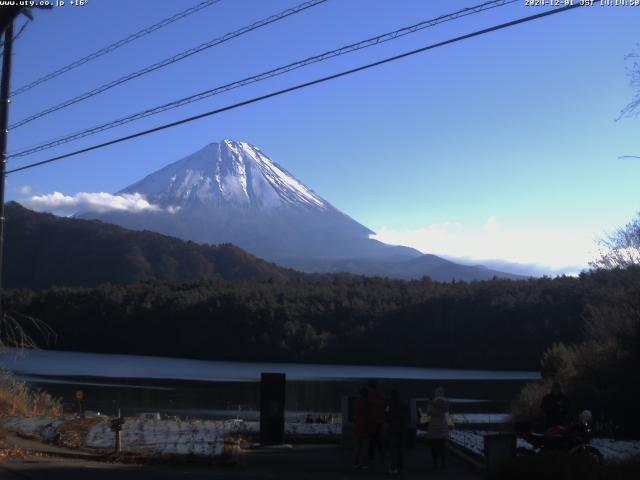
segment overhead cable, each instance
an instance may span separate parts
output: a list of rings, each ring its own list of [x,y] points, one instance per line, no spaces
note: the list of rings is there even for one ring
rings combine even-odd
[[[15,129],[25,125],[35,120],[100,94],[117,86],[182,60],[203,51],[255,30],[271,24],[323,3],[329,0],[308,0],[296,6],[224,35],[179,53],[175,55],[109,82],[51,107],[22,119],[9,126],[9,129]]]
[[[14,97],[48,81],[98,58],[114,51],[119,48],[171,24],[179,20],[217,3],[222,0],[205,0],[189,8],[126,37],[64,66],[14,90],[10,95]]]
[[[381,44],[436,25],[494,8],[521,1],[519,0],[492,0],[476,6],[462,9],[458,11],[427,20],[383,34],[310,57],[236,81],[209,89],[198,93],[104,123],[23,149],[9,155],[9,158],[19,158],[58,146],[151,116],[214,96],[225,92],[252,84],[270,78],[316,63],[359,50]]]
[[[343,77],[366,70],[440,47],[535,20],[584,6],[578,3],[550,10],[497,25],[443,41],[364,65],[280,90],[246,100],[230,105],[162,125],[74,151],[12,169],[7,171],[7,174],[14,173],[33,168],[92,151],[184,124],[232,110],[271,98]]]

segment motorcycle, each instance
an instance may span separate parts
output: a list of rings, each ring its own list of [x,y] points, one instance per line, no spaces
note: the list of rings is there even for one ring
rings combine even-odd
[[[603,455],[598,449],[590,444],[593,434],[590,424],[592,416],[590,411],[586,410],[579,415],[578,421],[570,424],[566,426],[562,425],[555,426],[549,429],[543,434],[532,433],[530,429],[526,425],[520,424],[516,429],[517,435],[531,445],[532,449],[521,447],[517,447],[516,454],[520,456],[533,455],[541,453],[558,452],[573,456],[581,456],[599,466],[603,463]]]

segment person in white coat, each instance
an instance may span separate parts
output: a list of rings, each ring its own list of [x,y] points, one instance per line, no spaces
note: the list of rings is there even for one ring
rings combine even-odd
[[[435,389],[434,398],[429,404],[427,411],[428,416],[430,417],[427,434],[431,447],[433,462],[432,468],[435,469],[439,468],[446,469],[446,444],[448,437],[449,430],[448,421],[449,401],[444,397],[444,387],[439,387]]]

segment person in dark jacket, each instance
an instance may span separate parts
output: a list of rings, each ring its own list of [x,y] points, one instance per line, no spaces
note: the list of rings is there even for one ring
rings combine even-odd
[[[385,421],[385,400],[382,394],[377,387],[377,381],[373,379],[368,381],[368,396],[371,406],[371,430],[372,428],[369,446],[369,460],[373,461],[377,455],[380,461],[383,459],[384,454],[382,446],[382,428]]]
[[[560,383],[554,382],[552,385],[551,392],[544,396],[541,405],[541,411],[545,414],[546,424],[546,428],[549,429],[558,426],[563,426],[567,424],[570,406],[569,398],[563,393]]]
[[[403,450],[408,423],[409,419],[407,406],[402,403],[398,391],[394,389],[390,394],[390,398],[386,418],[389,438],[390,460],[390,465],[389,474],[396,475],[403,469]]]

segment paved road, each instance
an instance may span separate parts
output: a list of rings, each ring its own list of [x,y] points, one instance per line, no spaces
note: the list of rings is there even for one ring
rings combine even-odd
[[[300,479],[377,479],[390,478],[381,464],[375,465],[368,470],[352,470],[349,451],[335,445],[301,445],[289,450],[253,451],[243,455],[239,465],[227,467],[202,465],[125,465],[75,459],[52,458],[41,458],[26,460],[12,460],[0,464],[0,480],[18,479],[49,480],[103,480],[107,479],[128,480],[152,479],[157,480],[184,479],[229,479],[233,480]],[[418,445],[412,450],[406,452],[406,469],[400,477],[407,480],[420,479],[438,479],[479,480],[481,476],[453,455],[449,456],[449,467],[446,471],[440,470],[433,471],[430,467],[430,461],[426,446]]]

